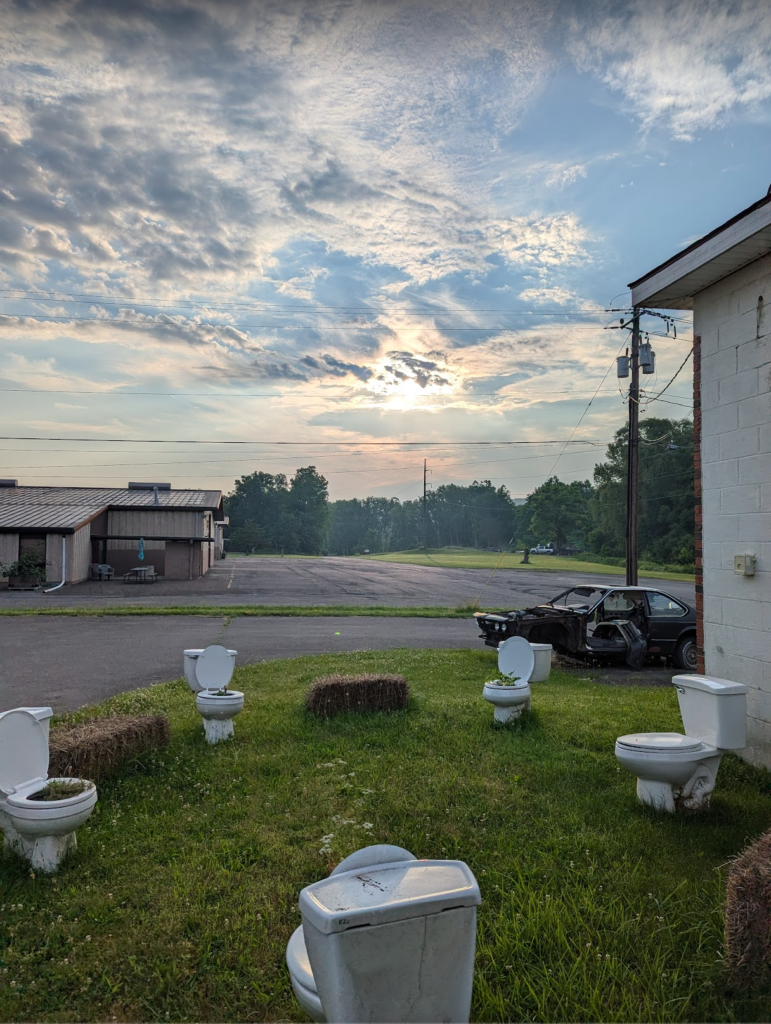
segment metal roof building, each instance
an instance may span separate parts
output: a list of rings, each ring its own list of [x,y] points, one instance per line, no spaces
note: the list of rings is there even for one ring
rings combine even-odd
[[[22,555],[31,554],[46,566],[46,580],[60,580],[63,574],[67,582],[76,582],[88,578],[90,564],[109,563],[117,573],[124,572],[136,564],[140,548],[159,574],[171,578],[195,578],[208,571],[215,558],[222,555],[222,495],[220,491],[197,489],[172,489],[169,484],[130,483],[126,488],[18,486],[15,480],[0,480],[0,564],[12,563]],[[63,543],[66,551],[64,564],[61,554]]]

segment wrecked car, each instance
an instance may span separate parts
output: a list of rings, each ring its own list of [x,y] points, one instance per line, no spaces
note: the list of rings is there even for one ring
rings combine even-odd
[[[500,613],[474,613],[485,644],[495,647],[510,636],[521,636],[533,643],[549,643],[559,654],[625,660],[631,667],[640,668],[647,657],[660,656],[672,661],[678,668],[691,672],[696,671],[696,613],[693,607],[661,591],[643,587],[586,585],[571,588],[544,604],[522,610],[505,611]]]

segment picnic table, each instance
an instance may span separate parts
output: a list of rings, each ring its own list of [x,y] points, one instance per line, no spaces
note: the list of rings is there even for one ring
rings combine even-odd
[[[140,566],[133,568],[123,575],[123,583],[131,582],[142,583],[156,582],[158,578],[152,565]]]

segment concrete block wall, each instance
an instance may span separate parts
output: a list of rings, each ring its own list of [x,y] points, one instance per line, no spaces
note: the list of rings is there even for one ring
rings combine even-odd
[[[745,683],[748,687],[748,759],[771,768],[771,310],[771,258],[770,254],[694,296],[694,335],[700,337],[696,347],[695,412],[698,443],[695,458],[697,484],[697,529],[701,525],[701,551],[697,553],[697,598],[703,621],[699,636],[705,673]],[[734,574],[734,555],[754,553],[758,566],[754,578]]]

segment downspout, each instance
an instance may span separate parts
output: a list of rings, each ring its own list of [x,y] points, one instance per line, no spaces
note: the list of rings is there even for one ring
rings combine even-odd
[[[64,586],[65,582],[66,560],[66,536],[62,534],[62,577],[61,582],[57,585],[44,591],[46,594],[59,589]]]

